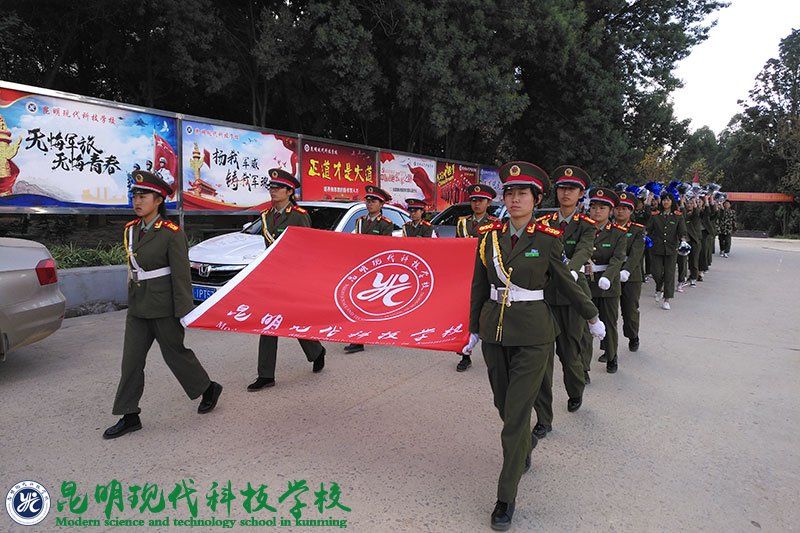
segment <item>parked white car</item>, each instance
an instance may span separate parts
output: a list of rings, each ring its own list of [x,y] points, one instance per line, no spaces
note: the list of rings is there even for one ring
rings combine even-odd
[[[56,265],[50,253],[44,245],[33,241],[10,238],[0,238],[0,360],[4,360],[7,352],[43,339],[59,329],[63,321],[66,301],[59,288]]]
[[[261,229],[261,222],[260,218],[244,226],[242,231],[216,236],[191,247],[189,251],[194,301],[204,301],[263,252],[266,248]],[[363,202],[302,201],[297,203],[309,212],[313,228],[341,232],[352,232],[355,228],[356,219],[368,213]],[[382,214],[394,223],[393,236],[402,236],[402,227],[410,218],[407,212],[395,206],[385,205]]]

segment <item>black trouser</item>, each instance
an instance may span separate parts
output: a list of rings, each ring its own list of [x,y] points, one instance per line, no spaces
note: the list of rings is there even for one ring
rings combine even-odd
[[[722,254],[723,253],[729,254],[731,248],[732,238],[731,234],[724,234],[720,233],[718,237],[719,237],[720,250]]]
[[[705,230],[703,230],[701,240],[701,251],[699,259],[698,266],[701,273],[707,271],[710,264],[710,260],[711,254],[709,251],[709,233]],[[711,238],[713,243],[713,235]]]
[[[599,319],[604,323],[606,330],[606,334],[604,340],[604,349],[607,359],[607,364],[617,361],[618,341],[618,321],[620,309],[620,296],[612,297],[595,297],[591,299],[599,311]],[[652,258],[656,260],[657,256]]]
[[[666,255],[659,255],[653,254],[651,266],[653,270],[653,277],[656,283],[656,292],[663,292],[664,299],[669,299],[674,298],[676,265],[676,254]]]
[[[639,304],[642,286],[642,282],[629,281],[623,283],[620,300],[620,304],[623,322],[623,333],[626,338],[630,339],[634,339],[638,338],[640,318]]]
[[[700,258],[702,250],[701,242],[697,240],[690,239],[691,250],[689,256],[689,271],[690,279],[697,280],[699,273],[699,266]]]
[[[146,319],[127,314],[121,368],[121,375],[112,411],[114,415],[136,414],[140,413],[139,402],[144,390],[144,371],[147,354],[155,339],[158,343],[164,360],[183,388],[190,399],[198,398],[210,385],[209,376],[192,350],[184,346],[185,331],[178,318],[172,317]]]
[[[274,379],[276,364],[278,337],[273,336],[261,335],[259,340],[258,363],[258,377]],[[321,343],[316,340],[297,339],[309,362],[313,362],[322,354],[324,349]]]
[[[684,256],[679,254],[677,257],[677,262],[678,282],[683,283],[687,281],[688,261],[688,256]]]

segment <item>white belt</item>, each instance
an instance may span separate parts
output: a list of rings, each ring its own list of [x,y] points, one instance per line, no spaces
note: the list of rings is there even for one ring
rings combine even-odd
[[[601,272],[605,271],[608,267],[610,265],[606,264],[598,265],[594,264],[596,265],[592,265],[592,271],[595,272]]]
[[[515,286],[512,285],[508,290],[508,298],[506,302],[509,307],[512,302],[531,301],[540,301],[544,299],[544,290],[530,290]],[[490,291],[490,299],[499,303],[502,303],[504,294],[507,289],[503,287],[498,288],[491,284]]]
[[[147,271],[140,269],[131,269],[131,275],[134,282],[167,276],[171,274],[171,267],[163,267],[155,270]]]

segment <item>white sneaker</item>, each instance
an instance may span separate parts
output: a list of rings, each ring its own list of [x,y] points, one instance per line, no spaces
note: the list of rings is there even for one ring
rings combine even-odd
[[[657,291],[654,293],[654,297],[656,301],[656,302],[660,302],[662,298],[662,293]]]
[[[680,282],[676,289],[678,293],[679,292],[683,293],[686,285],[686,283],[682,282]]]
[[[671,308],[668,300],[664,300],[661,305],[661,308],[665,310],[670,310]]]
[[[692,287],[696,287],[696,281],[692,279],[691,281],[690,279],[690,286]]]

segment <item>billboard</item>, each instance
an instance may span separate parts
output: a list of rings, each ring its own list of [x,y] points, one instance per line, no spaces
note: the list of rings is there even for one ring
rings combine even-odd
[[[366,185],[377,185],[375,165],[375,152],[368,149],[304,140],[302,146],[302,168],[301,179],[303,200],[363,200]]]
[[[405,200],[409,198],[419,198],[424,200],[428,209],[432,210],[435,205],[435,189],[436,161],[418,156],[388,152],[381,152],[380,186],[392,196],[391,203],[406,208]]]
[[[264,210],[270,202],[268,186],[270,168],[281,168],[295,175],[297,170],[296,137],[192,121],[182,120],[183,199],[183,210],[244,211]]]
[[[178,169],[176,120],[169,117],[9,89],[0,87],[0,207],[126,208],[131,206],[131,172],[138,168],[155,171],[175,188]],[[167,208],[176,208],[174,194],[167,202]]]
[[[481,167],[480,172],[480,183],[482,183],[491,186],[496,191],[498,195],[495,199],[502,199],[502,183],[499,176],[498,167]]]
[[[464,202],[468,202],[469,198],[466,188],[470,185],[477,184],[479,180],[479,168],[475,166],[464,165],[459,163],[444,161],[438,161],[436,177],[437,186],[435,211],[441,211],[456,203]]]

